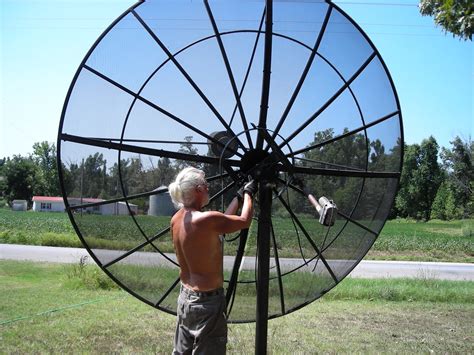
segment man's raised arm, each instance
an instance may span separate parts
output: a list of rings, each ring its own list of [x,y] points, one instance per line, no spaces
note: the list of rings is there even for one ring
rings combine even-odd
[[[224,214],[216,211],[206,212],[205,215],[206,223],[209,223],[209,227],[219,233],[230,233],[249,228],[252,221],[253,213],[253,197],[257,190],[257,183],[253,180],[244,185],[242,192],[243,206],[240,215],[236,215],[238,208],[238,198],[234,198]]]

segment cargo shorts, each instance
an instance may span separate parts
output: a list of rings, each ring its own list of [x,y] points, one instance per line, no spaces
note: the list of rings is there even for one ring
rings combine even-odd
[[[173,354],[226,354],[227,334],[226,303],[223,288],[204,292],[197,292],[182,285],[178,299],[177,314],[177,324],[175,333]]]

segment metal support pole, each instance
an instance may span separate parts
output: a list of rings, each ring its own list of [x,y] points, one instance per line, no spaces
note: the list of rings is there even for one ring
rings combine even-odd
[[[260,206],[257,242],[258,246],[257,259],[258,257],[257,284],[257,296],[256,319],[256,333],[255,354],[260,355],[265,355],[267,352],[267,336],[268,314],[269,265],[270,255],[271,221],[272,191],[272,187],[270,183],[262,181],[259,186],[259,198]]]
[[[270,85],[271,69],[272,47],[273,25],[273,0],[266,0],[266,10],[265,33],[265,41],[264,54],[263,69],[262,92],[258,127],[263,130],[266,130],[267,124],[268,105],[269,101]],[[256,146],[256,150],[262,150],[264,138],[259,129]]]

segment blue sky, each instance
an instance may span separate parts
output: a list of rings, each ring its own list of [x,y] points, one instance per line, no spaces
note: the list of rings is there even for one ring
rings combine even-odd
[[[66,93],[76,70],[88,50],[107,26],[134,2],[125,0],[39,1],[19,1],[1,0],[0,5],[1,18],[0,79],[0,157],[31,153],[33,142],[44,141],[55,142],[61,111]],[[414,0],[397,0],[391,1],[366,1],[336,2],[357,22],[370,37],[386,62],[395,83],[403,112],[405,139],[407,143],[417,143],[432,134],[441,146],[447,146],[456,134],[466,138],[473,134],[473,49],[472,42],[461,41],[435,27],[431,18],[420,16]],[[399,5],[375,5],[382,2]]]

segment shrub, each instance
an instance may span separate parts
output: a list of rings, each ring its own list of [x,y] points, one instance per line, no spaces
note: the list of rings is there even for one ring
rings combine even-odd
[[[75,235],[69,234],[60,234],[48,232],[49,233],[44,233],[39,235],[41,245],[46,246],[71,247],[82,247],[82,243],[80,241]]]
[[[0,231],[0,241],[1,243],[10,244],[17,244],[36,245],[40,245],[39,240],[34,238],[28,233],[24,231],[22,231],[6,229],[7,230]]]
[[[87,262],[88,256],[82,256],[77,264],[66,265],[66,287],[77,289],[85,288],[91,290],[107,290],[118,289],[119,287],[113,280],[95,265],[88,265]]]

